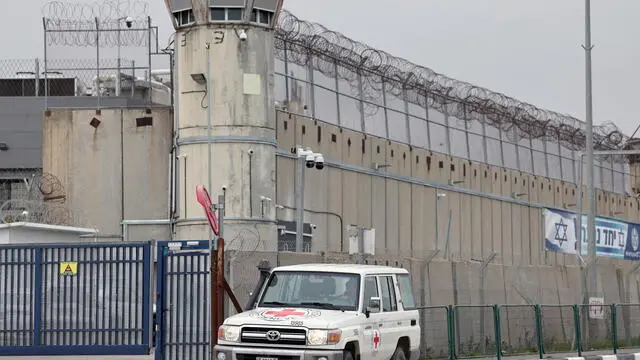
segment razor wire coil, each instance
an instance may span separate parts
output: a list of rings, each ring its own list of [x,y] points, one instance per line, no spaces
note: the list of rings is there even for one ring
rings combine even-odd
[[[47,45],[86,47],[91,47],[99,45],[103,47],[129,46],[136,47],[149,46],[149,31],[155,36],[151,30],[148,18],[149,6],[148,2],[144,0],[104,0],[93,2],[80,2],[50,1],[42,9]],[[125,21],[129,17],[131,21],[131,27],[125,26]]]
[[[429,69],[348,38],[342,34],[328,29],[320,24],[302,20],[284,9],[280,15],[275,34],[276,57],[303,66],[309,66],[328,77],[336,77],[349,83],[355,92],[362,82],[361,100],[379,104],[379,97],[382,90],[416,105],[427,107],[468,122],[475,120],[504,131],[511,141],[516,142],[522,138],[538,139],[556,142],[571,150],[583,151],[586,143],[585,124],[573,116],[539,108],[497,92],[445,76]],[[595,148],[599,150],[621,149],[628,139],[612,122],[593,127]]]

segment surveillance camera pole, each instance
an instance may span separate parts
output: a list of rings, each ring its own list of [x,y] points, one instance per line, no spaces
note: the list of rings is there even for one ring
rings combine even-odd
[[[309,149],[304,149],[298,146],[295,148],[296,160],[295,166],[296,170],[295,177],[295,192],[296,214],[296,252],[303,252],[303,236],[304,214],[304,186],[305,182],[304,177],[306,162],[306,157],[312,153],[318,165],[324,155],[318,153],[314,153]],[[316,164],[316,169],[320,170],[322,168]]]
[[[303,232],[304,210],[304,178],[305,156],[300,156],[297,152],[296,164],[295,183],[296,215],[296,252],[301,252],[303,248]]]
[[[117,22],[117,59],[116,90],[116,96],[120,96],[121,90],[121,32],[121,21],[124,19],[120,17]],[[120,0],[117,1],[117,6],[116,10],[119,17],[120,5]]]

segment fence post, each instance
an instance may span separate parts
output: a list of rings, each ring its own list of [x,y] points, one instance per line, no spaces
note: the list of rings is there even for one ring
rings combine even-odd
[[[580,309],[579,305],[576,304],[572,305],[572,306],[574,322],[574,332],[576,340],[576,347],[578,354],[579,357],[583,356],[582,355],[581,331],[580,322]]]
[[[615,303],[611,305],[611,313],[612,335],[612,340],[613,354],[617,354],[618,345],[617,342],[617,308]]]
[[[33,345],[36,346],[41,345],[41,337],[42,305],[42,247],[36,247],[34,253],[34,272],[33,293]]]
[[[541,306],[538,304],[534,305],[535,323],[536,329],[537,345],[538,349],[539,359],[543,359],[544,353],[543,333],[542,324],[542,317]]]
[[[447,324],[448,336],[449,360],[456,360],[456,353],[455,346],[456,348],[455,333],[455,322],[454,305],[447,305]]]
[[[494,323],[495,338],[496,348],[496,355],[498,360],[502,359],[501,358],[501,333],[500,310],[500,306],[496,304],[493,305]]]

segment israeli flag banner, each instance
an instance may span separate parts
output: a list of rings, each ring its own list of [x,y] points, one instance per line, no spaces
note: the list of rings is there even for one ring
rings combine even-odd
[[[596,217],[595,221],[596,229],[596,256],[632,260],[640,260],[640,225],[602,217]],[[570,254],[576,254],[578,247],[579,236],[577,235],[578,215],[570,212],[548,208],[544,210],[545,236],[545,250]],[[583,214],[581,223],[582,241],[581,252],[583,256],[588,254],[587,216]]]
[[[558,210],[544,209],[545,235],[545,249],[549,251],[559,252],[572,254],[576,254],[577,243],[575,214]]]

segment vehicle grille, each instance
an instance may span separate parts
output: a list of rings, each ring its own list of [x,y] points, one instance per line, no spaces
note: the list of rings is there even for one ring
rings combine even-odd
[[[279,360],[300,360],[300,356],[280,355],[264,355],[242,354],[236,354],[236,359],[239,360],[255,360],[259,357],[275,358]]]
[[[246,327],[242,329],[241,338],[241,342],[248,343],[259,343],[283,345],[306,345],[306,331],[302,329],[274,328],[262,327]],[[280,337],[275,340],[268,337],[269,331],[277,331]]]

